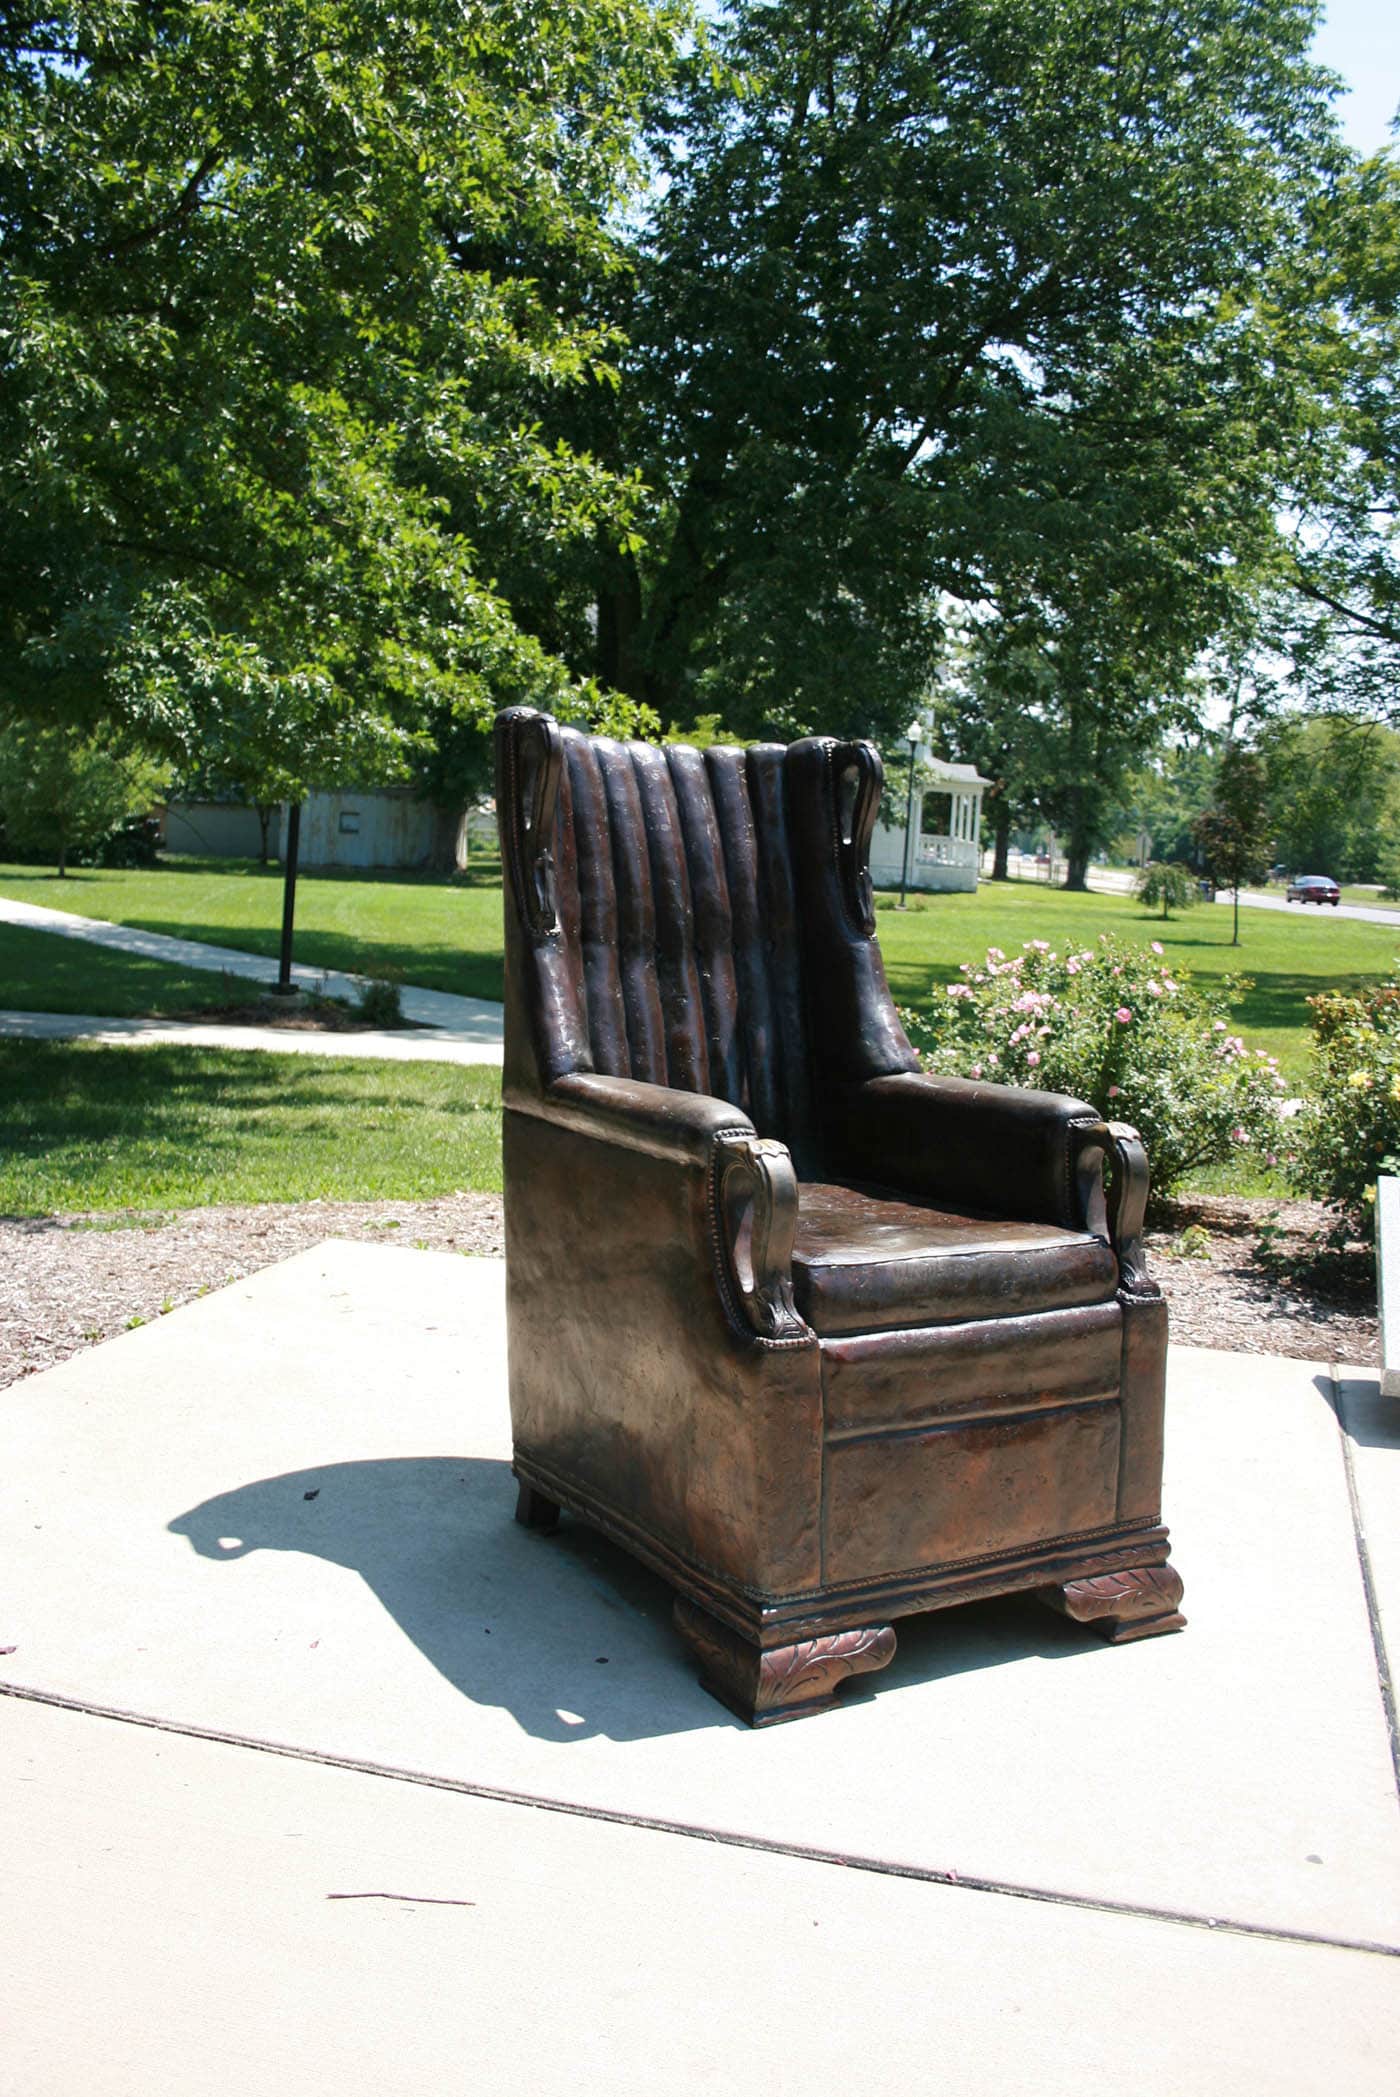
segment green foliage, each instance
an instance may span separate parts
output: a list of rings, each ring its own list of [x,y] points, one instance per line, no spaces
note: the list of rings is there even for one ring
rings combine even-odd
[[[698,749],[734,744],[739,739],[729,732],[718,712],[698,715],[690,728],[686,729],[673,722],[667,730],[663,739],[667,743],[685,744]]]
[[[1101,819],[1088,795],[1142,756],[1200,647],[1235,617],[1244,581],[1273,533],[1273,501],[1297,417],[1259,355],[1273,340],[1256,307],[1260,271],[1294,244],[1308,200],[1340,158],[1323,80],[1308,58],[1314,11],[1308,0],[1189,0],[1166,11],[1095,0],[799,6],[792,0],[735,0],[694,55],[657,152],[664,175],[627,321],[634,340],[608,441],[637,462],[651,491],[646,544],[606,566],[599,627],[601,674],[675,718],[715,706],[739,733],[896,733],[928,682],[947,597],[985,610],[1039,679],[1054,781],[1076,781],[1079,800],[1054,816],[1077,860]]]
[[[1199,879],[1191,867],[1177,863],[1153,863],[1143,870],[1136,885],[1137,898],[1151,909],[1160,905],[1163,919],[1167,920],[1172,909],[1188,909],[1201,900]]]
[[[992,947],[981,965],[965,965],[926,1015],[905,1013],[905,1023],[929,1070],[1066,1093],[1138,1129],[1146,1144],[1155,1194],[1162,1196],[1202,1169],[1251,1154],[1268,1165],[1275,1162],[1280,1134],[1277,1099],[1284,1086],[1273,1059],[1258,1051],[1251,1054],[1227,1020],[1229,982],[1209,995],[1193,987],[1186,970],[1168,965],[1157,941],[1149,952],[1105,934],[1093,946],[1053,951],[1045,940],[1028,941],[1017,956]]]
[[[10,850],[22,857],[50,860],[64,876],[70,861],[92,857],[134,817],[144,816],[163,793],[169,771],[138,750],[118,751],[72,724],[14,721],[0,729],[0,824]]]
[[[1292,1175],[1301,1191],[1337,1206],[1345,1222],[1365,1237],[1373,1233],[1376,1179],[1380,1173],[1400,1173],[1400,976],[1355,996],[1327,993],[1309,999],[1314,1025],[1314,1075],[1308,1098],[1291,1131]]]
[[[1212,802],[1220,750],[1212,737],[1201,735],[1166,742],[1144,765],[1125,776],[1110,822],[1132,858],[1137,858],[1137,838],[1146,831],[1151,859],[1169,862],[1190,862],[1195,852],[1191,823]]]
[[[1309,245],[1276,286],[1274,372],[1305,394],[1309,410],[1306,438],[1295,450],[1285,515],[1284,551],[1274,609],[1274,641],[1289,657],[1293,683],[1311,703],[1396,720],[1400,685],[1400,165],[1387,153],[1353,166],[1315,204],[1308,218]]]
[[[1293,871],[1326,873],[1341,881],[1376,880],[1392,852],[1400,821],[1400,736],[1372,721],[1336,715],[1306,720],[1284,720],[1270,729],[1265,740],[1270,815],[1275,856]]]
[[[1267,774],[1258,753],[1233,740],[1222,750],[1212,806],[1195,819],[1192,830],[1203,865],[1217,884],[1234,891],[1234,944],[1239,942],[1239,889],[1244,883],[1264,877],[1270,860],[1271,821],[1267,799]]]
[[[634,480],[566,441],[566,402],[611,382],[618,335],[599,315],[605,283],[622,265],[616,225],[637,173],[636,130],[663,77],[676,24],[664,0],[582,0],[556,11],[522,1],[466,10],[455,0],[47,0],[0,34],[0,318],[1,702],[86,723],[116,715],[184,763],[203,762],[266,800],[339,779],[404,777],[434,712],[480,719],[516,697],[587,713],[592,695],[571,673],[561,601],[582,630],[578,553],[629,536],[639,497]]]
[[[404,1024],[401,997],[401,985],[397,976],[381,975],[365,981],[358,992],[356,1007],[359,1016],[369,1027],[386,1030],[400,1028]]]

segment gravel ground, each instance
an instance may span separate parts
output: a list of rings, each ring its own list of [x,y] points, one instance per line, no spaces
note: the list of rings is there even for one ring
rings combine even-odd
[[[0,1219],[0,1387],[327,1238],[348,1238],[496,1256],[504,1250],[499,1196],[459,1194],[430,1201],[218,1207],[146,1216]],[[1170,1302],[1172,1336],[1183,1344],[1369,1367],[1379,1362],[1374,1275],[1369,1249],[1354,1246],[1342,1257],[1320,1257],[1327,1218],[1319,1204],[1221,1201],[1176,1205],[1166,1228],[1150,1234],[1151,1270]]]

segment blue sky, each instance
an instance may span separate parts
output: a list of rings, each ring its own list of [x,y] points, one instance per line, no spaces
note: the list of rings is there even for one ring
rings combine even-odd
[[[1349,90],[1337,103],[1339,119],[1350,145],[1368,154],[1391,142],[1389,126],[1400,100],[1400,0],[1327,0],[1325,16],[1314,45],[1316,58],[1344,78]]]

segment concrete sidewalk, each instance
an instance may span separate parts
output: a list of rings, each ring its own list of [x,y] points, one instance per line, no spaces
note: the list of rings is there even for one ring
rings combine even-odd
[[[267,988],[276,980],[276,964],[264,956],[114,924],[0,896],[0,921],[29,929],[86,941],[120,952],[168,963],[252,980]],[[399,998],[404,1016],[417,1025],[443,1029],[461,1041],[495,1049],[497,1061],[503,1036],[503,1008],[495,1002],[403,985]],[[291,973],[299,987],[354,1002],[368,979],[361,976],[297,965]],[[112,1029],[123,1023],[99,1019],[95,1024]],[[246,1029],[224,1030],[246,1035]]]
[[[5,2071],[18,2097],[240,2090],[279,2096],[504,2089],[528,2069],[592,2093],[827,2087],[1005,2097],[1390,2092],[1400,2038],[1400,1834],[1384,1640],[1400,1638],[1400,1415],[1368,1378],[1271,1358],[1173,1351],[1167,1501],[1190,1623],[1183,1636],[1112,1649],[1029,1603],[998,1602],[901,1623],[898,1657],[830,1716],[754,1735],[699,1690],[660,1583],[577,1523],[545,1539],[513,1525],[499,1263],[393,1248],[325,1244],[13,1387],[5,1394],[0,1506],[13,1574],[0,1616],[6,1854],[0,1921],[11,1949]]]
[[[502,1044],[446,1030],[340,1032],[320,1030],[0,1010],[0,1038],[52,1041],[86,1039],[100,1044],[125,1046],[168,1045],[322,1056],[501,1065]]]

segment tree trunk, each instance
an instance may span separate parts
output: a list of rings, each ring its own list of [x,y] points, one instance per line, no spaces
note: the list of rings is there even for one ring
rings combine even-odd
[[[999,801],[992,812],[994,843],[994,856],[991,879],[1005,882],[1009,877],[1009,843],[1012,825],[1010,805]]]
[[[1087,872],[1090,856],[1089,847],[1072,841],[1067,848],[1065,890],[1070,891],[1087,892]]]
[[[254,804],[260,831],[259,863],[264,866],[268,865],[270,860],[270,823],[276,804],[258,802]]]
[[[1239,905],[1240,891],[1237,883],[1233,891],[1233,930],[1232,945],[1239,946]]]
[[[433,807],[433,831],[428,863],[432,871],[450,874],[458,870],[457,845],[466,811],[462,804],[451,805],[434,802]]]

